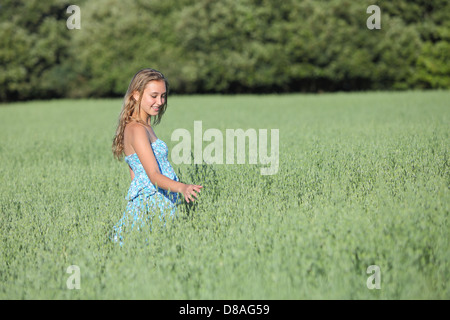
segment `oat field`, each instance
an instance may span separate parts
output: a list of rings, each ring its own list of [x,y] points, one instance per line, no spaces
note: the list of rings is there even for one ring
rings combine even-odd
[[[174,130],[184,128],[194,136],[194,121],[201,121],[203,130],[214,127],[225,135],[226,129],[279,129],[279,164],[276,174],[261,175],[262,163],[249,163],[249,153],[244,164],[172,164],[183,182],[204,185],[196,204],[180,204],[176,219],[163,226],[156,221],[152,230],[134,233],[122,247],[110,241],[109,234],[126,206],[125,196],[131,181],[127,165],[112,158],[111,143],[121,105],[121,99],[33,101],[0,105],[0,299],[372,299],[450,299],[450,245],[449,241],[450,175],[449,163],[450,131],[450,91],[408,91],[393,92],[268,95],[214,95],[170,96],[167,112],[154,132],[172,149],[179,143],[171,139]]]

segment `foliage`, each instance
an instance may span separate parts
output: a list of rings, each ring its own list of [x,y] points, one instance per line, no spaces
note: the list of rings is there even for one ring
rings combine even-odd
[[[0,101],[19,100],[34,98],[41,98],[65,95],[70,77],[63,69],[64,61],[69,60],[68,49],[70,41],[70,36],[66,29],[64,13],[68,5],[68,1],[54,0],[47,1],[31,0],[23,1],[10,0],[1,2],[0,16]]]
[[[450,6],[447,1],[413,1],[287,0],[282,2],[270,0],[226,0],[222,1],[200,0],[196,1],[182,0],[151,1],[135,0],[121,1],[115,0],[79,1],[81,12],[81,30],[70,30],[66,28],[68,2],[60,0],[3,1],[0,11],[0,59],[2,71],[0,77],[0,101],[55,97],[110,97],[123,95],[132,76],[141,68],[152,67],[160,70],[169,78],[173,93],[241,93],[345,91],[360,90],[390,90],[420,88],[449,88],[448,50],[449,46]],[[381,10],[381,30],[369,30],[366,26],[367,6],[377,4]]]

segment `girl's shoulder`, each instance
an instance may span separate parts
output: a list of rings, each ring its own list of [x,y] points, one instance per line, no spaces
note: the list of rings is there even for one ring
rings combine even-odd
[[[125,130],[132,131],[143,131],[143,130],[147,131],[147,125],[146,125],[143,123],[136,121],[131,121],[125,125]]]
[[[124,134],[127,135],[143,135],[147,136],[149,134],[148,131],[148,130],[144,124],[134,121],[130,121],[132,122],[127,123],[124,130]]]

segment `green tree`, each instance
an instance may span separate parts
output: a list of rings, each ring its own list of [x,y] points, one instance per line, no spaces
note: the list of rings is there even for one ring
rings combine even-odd
[[[65,22],[67,18],[66,9],[69,5],[66,1],[52,0],[47,1],[31,0],[8,0],[2,2],[0,12],[0,100],[7,101],[34,98],[45,98],[51,96],[63,96],[68,83],[67,78],[60,74],[61,65],[64,60],[69,58],[67,50],[70,37],[67,31]]]
[[[2,1],[0,12],[0,101],[57,97],[97,97],[122,96],[132,76],[140,69],[150,67],[158,69],[169,78],[172,92],[187,93],[291,92],[306,91],[310,92],[344,90],[390,90],[424,88],[450,88],[450,73],[448,63],[449,53],[450,3],[443,0],[356,1],[346,0],[225,0],[221,1],[203,0],[116,0],[78,1],[81,11],[81,30],[68,30],[66,26],[68,1],[59,0],[40,1],[36,0]],[[366,27],[367,7],[374,4],[381,8],[381,30],[370,30]]]

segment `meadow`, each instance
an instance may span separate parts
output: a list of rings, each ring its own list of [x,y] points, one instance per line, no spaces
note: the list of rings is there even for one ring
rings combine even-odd
[[[193,134],[194,121],[202,121],[203,129],[279,129],[279,168],[275,175],[261,175],[261,164],[172,164],[183,182],[204,185],[196,204],[180,204],[177,218],[164,226],[156,220],[152,232],[134,232],[122,247],[110,241],[109,236],[113,226],[120,218],[126,205],[125,195],[131,182],[127,165],[114,159],[110,151],[122,99],[33,101],[0,105],[0,299],[391,299],[450,299],[450,253],[448,220],[450,200],[449,140],[450,126],[449,91],[390,92],[265,95],[215,95],[169,96],[167,112],[154,132],[172,149],[176,144],[170,137],[174,129],[185,128]],[[79,268],[80,289],[70,289],[68,267],[74,265]],[[378,266],[380,288],[370,289],[368,266]]]

